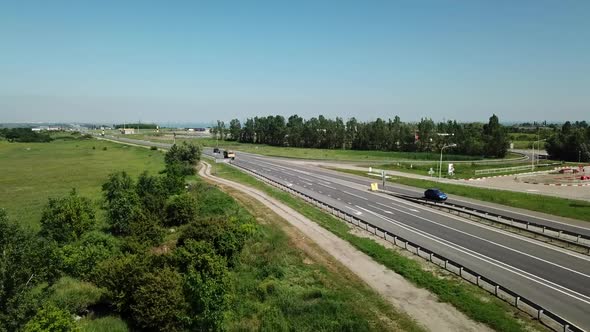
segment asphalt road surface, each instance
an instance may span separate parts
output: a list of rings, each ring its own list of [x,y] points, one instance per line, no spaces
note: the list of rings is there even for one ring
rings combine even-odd
[[[367,191],[369,180],[316,167],[296,164],[283,159],[272,158],[237,152],[237,158],[231,163],[256,172],[351,214],[364,221],[407,239],[427,249],[444,256],[512,290],[585,329],[590,329],[590,257],[575,253],[530,239],[478,224],[468,222],[460,218],[394,197]],[[535,223],[546,223],[554,227],[571,227],[546,219],[520,214],[519,219],[531,218]],[[421,196],[418,191],[390,186],[386,189],[412,195]],[[125,139],[126,142],[145,145],[155,145],[149,142]],[[572,226],[578,232],[590,232],[588,228]],[[214,156],[211,149],[206,149],[205,153]],[[485,203],[478,203],[480,207],[485,207]],[[496,211],[505,214],[511,211]]]

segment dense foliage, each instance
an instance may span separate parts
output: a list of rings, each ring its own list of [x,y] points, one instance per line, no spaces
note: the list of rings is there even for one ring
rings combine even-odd
[[[211,131],[219,138],[248,143],[260,143],[278,146],[337,149],[347,149],[362,150],[439,152],[443,146],[456,143],[452,153],[492,157],[504,157],[508,147],[508,137],[505,128],[501,125],[496,114],[491,117],[488,124],[474,123],[460,123],[453,121],[436,123],[430,119],[423,119],[418,123],[405,123],[397,116],[393,119],[384,120],[379,118],[374,121],[362,122],[352,118],[345,122],[342,118],[329,119],[321,115],[306,120],[294,114],[287,119],[279,115],[274,116],[248,118],[243,125],[236,119],[231,120],[228,129],[221,120]]]
[[[572,123],[568,122],[564,123],[560,129],[556,129],[556,133],[547,140],[546,149],[551,159],[579,162],[586,162],[590,161],[590,127],[585,121]]]
[[[136,180],[124,172],[114,172],[103,185],[104,205],[107,228],[103,229],[96,221],[94,207],[88,199],[80,196],[74,191],[64,197],[50,199],[44,210],[41,220],[41,230],[37,233],[24,229],[9,221],[4,211],[0,210],[0,313],[0,331],[72,331],[78,329],[73,315],[90,315],[97,307],[119,315],[134,329],[159,331],[220,330],[231,298],[232,287],[228,273],[238,260],[238,256],[252,227],[252,219],[248,214],[231,218],[228,214],[236,212],[234,202],[228,210],[225,200],[213,201],[204,198],[210,187],[202,183],[195,186],[186,186],[184,176],[178,169],[193,167],[200,157],[200,150],[193,145],[180,145],[166,155],[166,170],[159,175],[141,174]]]
[[[44,132],[36,132],[29,128],[4,128],[0,130],[0,138],[4,138],[11,142],[48,142],[53,141],[51,137],[48,133]]]

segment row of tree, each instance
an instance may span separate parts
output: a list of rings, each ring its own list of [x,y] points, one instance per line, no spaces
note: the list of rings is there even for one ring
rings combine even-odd
[[[73,191],[66,197],[50,199],[42,214],[40,232],[34,233],[9,220],[0,208],[0,331],[68,331],[77,329],[72,315],[83,316],[99,308],[118,314],[130,324],[133,329],[160,331],[203,330],[219,330],[228,307],[232,289],[229,275],[251,229],[252,220],[240,218],[238,211],[227,211],[215,201],[199,198],[208,191],[202,187],[186,189],[185,176],[194,173],[195,165],[200,157],[200,148],[189,144],[172,147],[166,155],[166,168],[159,176],[145,173],[134,179],[124,172],[112,173],[102,187],[108,229],[104,230],[98,225],[93,202]],[[165,241],[165,236],[174,230],[181,233]]]
[[[3,138],[11,142],[48,142],[52,141],[51,136],[46,132],[38,132],[34,131],[30,128],[2,128],[0,131],[0,138]]]
[[[500,158],[505,156],[509,145],[506,128],[500,124],[497,116],[493,115],[487,124],[477,123],[460,123],[453,121],[435,123],[432,119],[423,119],[417,123],[402,122],[398,115],[393,119],[384,120],[379,118],[374,121],[361,122],[354,118],[345,121],[341,118],[330,119],[321,115],[306,120],[294,114],[287,119],[280,115],[248,118],[243,125],[236,119],[231,120],[228,126],[220,120],[212,129],[212,133],[221,139],[250,143],[259,143],[277,146],[336,149],[424,152],[437,152],[445,145],[456,143],[453,153]]]
[[[590,126],[584,121],[572,123],[568,121],[561,126],[561,128],[555,130],[554,134],[548,138],[545,147],[551,159],[560,160],[579,162],[590,162]]]

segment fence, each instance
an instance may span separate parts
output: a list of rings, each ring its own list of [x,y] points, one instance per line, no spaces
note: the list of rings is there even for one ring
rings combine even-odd
[[[232,163],[232,165],[241,169],[268,184],[301,198],[307,202],[353,225],[372,233],[376,236],[382,238],[400,248],[402,248],[444,269],[457,275],[463,279],[483,289],[514,306],[520,310],[536,318],[540,323],[556,331],[570,332],[585,332],[585,331],[557,315],[547,310],[528,299],[517,294],[509,289],[498,284],[492,280],[480,275],[474,271],[469,269],[450,259],[426,249],[422,248],[417,244],[396,235],[388,231],[368,223],[352,215],[331,205],[322,202],[306,194],[292,188],[284,185],[268,177],[239,165]]]
[[[495,168],[487,169],[475,170],[474,172],[476,176],[480,175],[493,174],[503,173],[516,172],[526,170],[530,170],[532,167],[532,165],[525,165],[521,166],[515,166],[511,167]],[[535,165],[535,167],[547,167],[557,165],[562,165],[558,163],[554,163],[552,164],[547,164]]]

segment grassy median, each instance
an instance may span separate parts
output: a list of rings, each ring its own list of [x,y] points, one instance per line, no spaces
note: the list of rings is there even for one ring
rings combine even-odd
[[[384,265],[418,286],[427,289],[437,295],[440,301],[448,302],[474,320],[485,324],[498,331],[526,331],[527,327],[520,318],[528,317],[503,301],[492,296],[482,289],[454,277],[442,278],[435,273],[425,270],[419,262],[405,256],[394,250],[386,248],[371,239],[360,237],[350,233],[350,229],[348,225],[328,214],[287,193],[271,187],[251,176],[235,168],[222,164],[213,164],[213,174],[221,177],[254,187],[281,201],[346,241],[378,262]]]

